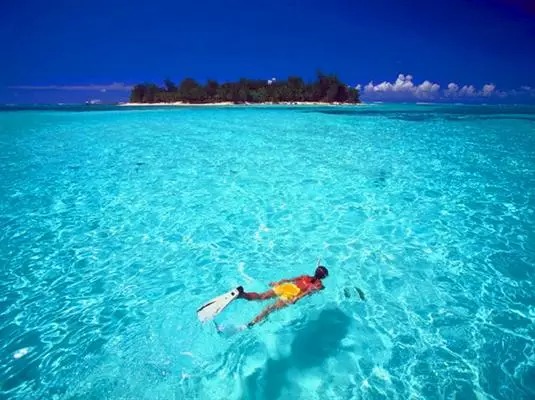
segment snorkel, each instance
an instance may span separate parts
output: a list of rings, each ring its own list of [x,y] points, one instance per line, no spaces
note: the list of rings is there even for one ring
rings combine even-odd
[[[323,266],[320,264],[321,260],[321,258],[319,258],[317,263],[314,275],[314,280],[321,280],[327,277],[329,273],[328,272],[327,268]]]

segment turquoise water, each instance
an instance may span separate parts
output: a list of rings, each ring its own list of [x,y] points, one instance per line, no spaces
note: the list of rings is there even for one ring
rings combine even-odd
[[[0,398],[21,399],[467,399],[526,399],[535,397],[535,108],[518,106],[372,105],[359,107],[122,109],[110,107],[0,111]],[[265,290],[268,282],[313,271],[319,256],[330,271],[325,290],[271,316],[264,324],[233,335],[218,335],[213,324],[200,325],[194,312],[203,302],[240,284],[248,290]],[[236,300],[216,320],[223,325],[243,324],[253,318],[266,304]],[[367,295],[364,302],[356,295],[357,286]]]

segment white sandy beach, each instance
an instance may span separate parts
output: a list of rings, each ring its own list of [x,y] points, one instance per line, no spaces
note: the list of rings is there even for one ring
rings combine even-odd
[[[205,103],[199,104],[179,102],[174,102],[168,103],[164,102],[152,103],[132,103],[128,102],[126,103],[120,103],[119,106],[138,106],[142,107],[147,106],[222,106],[235,105],[231,102],[211,103]]]
[[[363,105],[363,103],[339,103],[317,102],[286,102],[274,103],[270,102],[260,103],[244,103],[238,104],[231,102],[205,103],[193,103],[175,102],[167,103],[163,102],[155,103],[132,103],[129,102],[125,103],[120,103],[119,106],[147,107],[156,106],[166,106],[189,107],[193,106],[197,107],[224,106],[259,106],[270,105],[281,106],[279,105],[288,106],[348,106]]]

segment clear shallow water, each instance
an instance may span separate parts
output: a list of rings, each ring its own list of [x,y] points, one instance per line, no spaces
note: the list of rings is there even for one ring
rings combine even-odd
[[[83,108],[0,111],[0,397],[16,399],[43,398],[70,399],[285,399],[473,398],[526,399],[535,397],[535,290],[535,109],[531,107],[374,105],[356,108],[97,109],[86,113]],[[331,271],[324,291],[274,315],[264,324],[229,337],[219,336],[211,324],[199,325],[194,312],[204,301],[242,283],[249,290],[264,290],[268,282],[312,271],[319,256]],[[269,303],[233,302],[217,319],[222,324],[244,324]],[[364,290],[367,301],[361,302],[354,287]]]

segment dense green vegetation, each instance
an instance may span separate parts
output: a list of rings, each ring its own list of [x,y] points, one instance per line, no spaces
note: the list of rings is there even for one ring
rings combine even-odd
[[[300,77],[289,77],[286,81],[270,80],[259,80],[241,79],[237,82],[228,82],[221,84],[213,80],[208,80],[203,86],[191,78],[186,78],[178,85],[167,78],[162,88],[152,83],[137,84],[132,90],[129,102],[142,103],[181,102],[199,104],[206,103],[229,102],[237,103],[292,102],[319,102],[360,103],[358,89],[350,87],[342,82],[336,76],[319,73],[315,82],[307,83]]]

